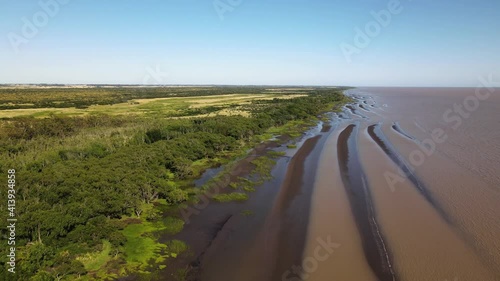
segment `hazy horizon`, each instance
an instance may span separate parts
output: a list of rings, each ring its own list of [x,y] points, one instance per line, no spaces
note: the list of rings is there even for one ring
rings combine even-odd
[[[121,86],[142,87],[295,87],[299,88],[308,87],[342,88],[344,87],[351,88],[365,89],[374,88],[445,88],[460,88],[467,89],[486,88],[490,87],[496,89],[500,88],[500,86],[494,84],[480,85],[480,83],[474,87],[472,86],[404,86],[396,85],[386,86],[362,85],[358,86],[354,85],[312,85],[314,84],[306,85],[307,84],[302,85],[270,84],[140,84],[112,83],[109,84],[105,83],[0,83],[0,86],[18,85],[37,86],[95,86],[99,87],[102,86],[117,87]]]

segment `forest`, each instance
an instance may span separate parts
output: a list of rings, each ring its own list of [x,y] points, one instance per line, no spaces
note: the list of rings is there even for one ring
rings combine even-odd
[[[164,215],[167,210],[183,207],[191,203],[200,191],[192,183],[207,168],[227,164],[244,154],[250,148],[272,136],[269,132],[276,132],[292,123],[303,129],[305,123],[316,120],[321,113],[337,109],[348,100],[339,88],[283,89],[280,95],[302,94],[291,98],[253,99],[241,103],[236,114],[217,114],[218,108],[203,114],[187,105],[183,119],[160,114],[90,114],[79,116],[53,115],[42,118],[30,116],[3,117],[0,121],[0,169],[7,179],[7,170],[15,169],[16,227],[17,280],[112,280],[138,271],[147,280],[148,272],[163,266],[189,247],[181,241],[174,241],[164,244],[157,242],[157,232],[178,232],[183,226],[183,221],[177,217]],[[261,87],[213,87],[209,88],[119,88],[59,89],[0,89],[1,111],[28,108],[83,108],[98,104],[116,104],[141,99],[239,94],[245,95],[269,93],[268,89]],[[7,247],[0,247],[1,263],[7,263]],[[7,198],[0,200],[0,210],[7,210]],[[8,211],[1,211],[0,220],[7,222]],[[7,276],[6,267],[0,267],[0,276]],[[7,229],[2,227],[2,237],[8,237]]]

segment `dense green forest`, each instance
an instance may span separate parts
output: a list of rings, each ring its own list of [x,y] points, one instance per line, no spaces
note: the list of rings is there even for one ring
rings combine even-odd
[[[201,174],[204,169],[231,161],[268,136],[271,129],[316,118],[321,113],[339,106],[347,100],[338,89],[317,88],[307,91],[307,96],[288,99],[257,100],[246,106],[251,113],[247,116],[236,115],[174,119],[162,116],[92,115],[77,117],[56,116],[40,119],[29,117],[4,118],[0,124],[0,169],[5,178],[9,169],[16,169],[16,247],[17,251],[16,280],[78,280],[111,279],[134,272],[149,271],[152,258],[160,263],[181,253],[188,246],[177,240],[163,246],[155,241],[155,230],[176,232],[182,229],[183,221],[178,218],[162,216],[162,211],[189,203],[199,191],[193,187],[192,181]],[[67,100],[56,105],[84,107],[97,103],[116,103],[135,98],[150,98],[168,95],[204,95],[239,92],[248,93],[261,92],[263,88],[226,88],[196,89],[198,90],[177,89],[173,92],[160,89],[79,89],[77,95],[67,92]],[[4,96],[9,96],[12,108],[21,100],[29,106],[41,107],[54,106],[49,89],[43,91],[42,98],[37,98],[37,91],[30,89],[26,95],[17,98],[14,89]],[[2,222],[7,222],[7,199],[0,201]],[[2,264],[6,264],[6,242],[0,251]],[[0,277],[9,275],[4,265],[0,270]],[[8,237],[7,229],[2,227],[2,237]],[[111,93],[103,95],[100,91],[107,91]]]

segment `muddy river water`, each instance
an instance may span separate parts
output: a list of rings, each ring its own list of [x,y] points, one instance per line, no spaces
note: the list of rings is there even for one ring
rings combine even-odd
[[[312,199],[307,241],[303,256],[305,262],[309,258],[309,265],[304,266],[303,277],[312,280],[500,280],[500,89],[444,89],[408,88],[368,88],[351,90],[349,94],[355,98],[357,104],[347,108],[347,117],[330,135],[319,160]],[[324,261],[315,259],[316,238],[329,237],[341,246]]]
[[[210,204],[178,238],[192,237],[197,273],[190,278],[203,281],[224,280],[252,281],[309,280],[367,281],[374,280],[435,281],[500,280],[500,89],[446,88],[358,88],[346,92],[355,101],[332,116],[331,122],[305,136],[298,149],[287,151],[287,156],[280,159],[273,172],[274,179],[258,189],[246,203]],[[241,216],[242,210],[252,210],[252,216]],[[201,242],[199,236],[205,233],[208,238]],[[211,230],[204,224],[218,226]]]

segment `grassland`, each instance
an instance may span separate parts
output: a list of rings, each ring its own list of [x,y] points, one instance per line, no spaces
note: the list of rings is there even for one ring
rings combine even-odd
[[[6,109],[0,110],[0,118],[24,117],[47,118],[54,116],[79,117],[89,115],[142,115],[154,117],[154,116],[161,115],[168,117],[198,117],[222,115],[238,115],[249,116],[249,105],[256,100],[288,99],[306,96],[303,94],[296,94],[274,93],[272,94],[245,94],[215,95],[204,97],[180,97],[131,100],[127,102],[108,105],[91,105],[86,108],[77,108],[73,107],[63,108],[52,107],[38,108],[14,109]]]

